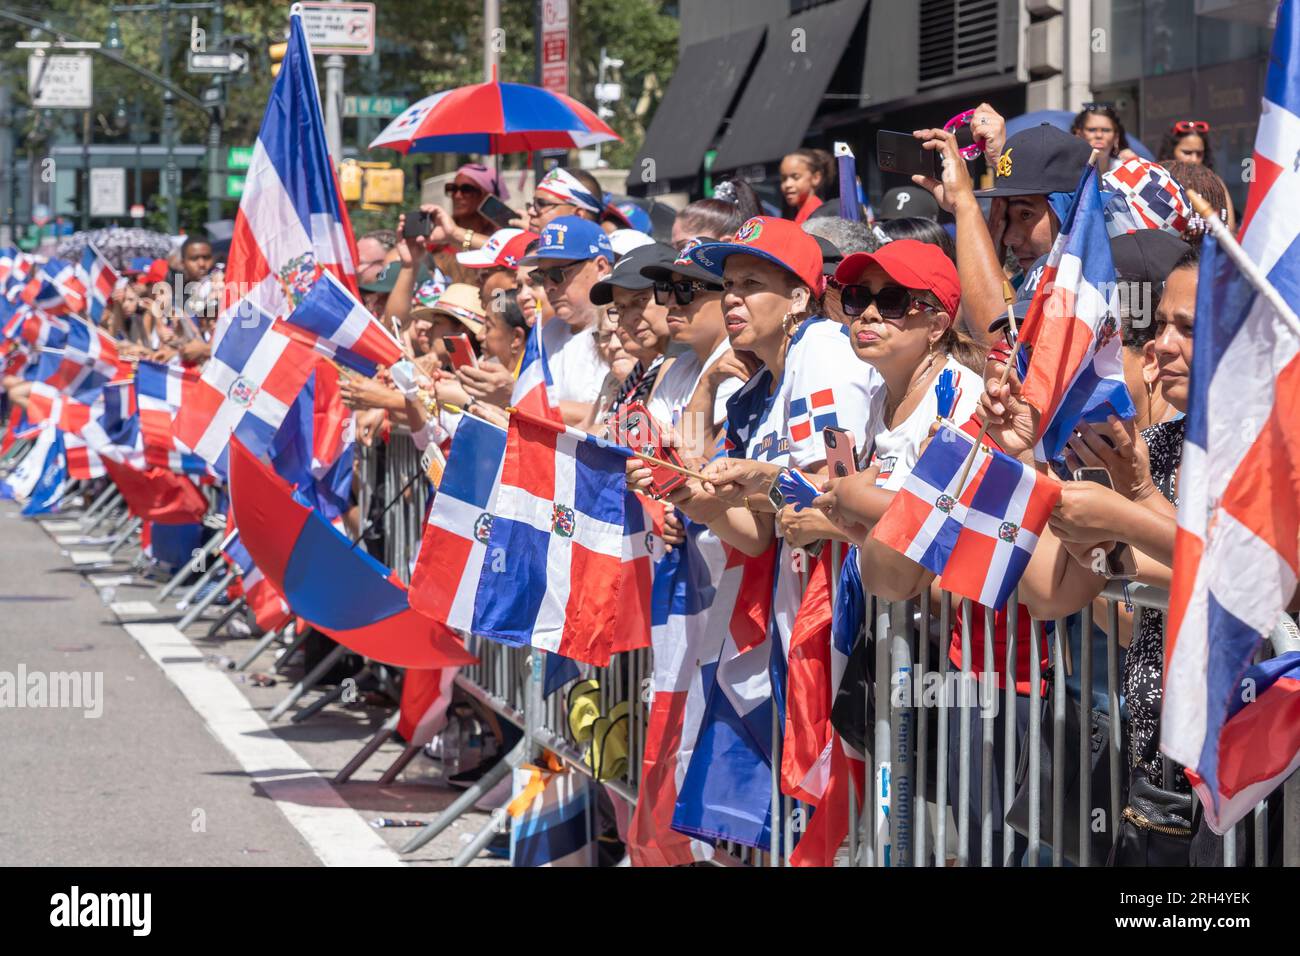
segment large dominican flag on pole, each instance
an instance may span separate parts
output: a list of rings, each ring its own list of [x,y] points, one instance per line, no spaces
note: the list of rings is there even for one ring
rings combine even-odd
[[[1130,420],[1136,412],[1124,378],[1114,270],[1095,166],[1088,165],[1050,253],[1027,316],[1020,330],[1022,398],[1042,414],[1035,457],[1046,462],[1060,454],[1079,421],[1101,422],[1111,414]]]
[[[218,343],[251,304],[278,318],[286,317],[306,294],[323,270],[332,273],[354,295],[358,294],[355,278],[356,251],[350,223],[328,151],[311,53],[298,13],[290,16],[290,33],[286,55],[274,84],[245,179],[225,276],[225,300],[213,342]]]
[[[1285,0],[1279,11],[1256,146],[1256,179],[1251,187],[1239,248],[1217,228],[1205,241],[1200,269],[1188,413],[1179,486],[1180,502],[1166,654],[1161,749],[1187,768],[1214,831],[1223,833],[1297,766],[1300,740],[1294,713],[1277,698],[1296,695],[1295,674],[1277,676],[1264,688],[1260,679],[1246,681],[1259,640],[1272,632],[1296,588],[1300,557],[1300,431],[1295,416],[1300,404],[1300,242],[1300,175],[1293,160],[1300,152],[1300,17],[1292,0]]]

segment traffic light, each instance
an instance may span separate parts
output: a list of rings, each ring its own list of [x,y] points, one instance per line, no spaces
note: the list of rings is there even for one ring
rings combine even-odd
[[[275,44],[271,44],[268,51],[271,64],[270,69],[273,78],[277,76],[281,66],[281,62],[287,53],[288,42],[284,41]]]

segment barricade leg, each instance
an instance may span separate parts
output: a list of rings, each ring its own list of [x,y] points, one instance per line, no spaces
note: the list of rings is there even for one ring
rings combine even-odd
[[[1054,745],[1052,756],[1052,866],[1058,868],[1064,865],[1064,745]],[[1056,688],[1053,692],[1053,741],[1065,741],[1066,672],[1064,654],[1066,623],[1063,618],[1056,620],[1053,638],[1053,662]],[[1081,690],[1081,697],[1091,705],[1091,686],[1084,686]],[[1087,635],[1084,641],[1090,641],[1092,635]],[[1085,725],[1091,721],[1084,720]]]
[[[1007,718],[1004,723],[1003,807],[1009,807],[1015,795],[1018,734],[1018,722],[1010,717],[1016,713],[1017,701],[1015,675],[1017,671],[1018,593],[1014,589],[1008,599],[1007,610],[1008,614],[1004,672],[1006,676],[1003,704]],[[1002,865],[1007,868],[1013,864],[1016,834],[1012,827],[1004,826],[1002,832]]]
[[[1029,719],[1029,734],[1026,742],[1029,758],[1028,776],[1029,788],[1029,820],[1028,849],[1026,863],[1028,867],[1037,867],[1041,843],[1041,789],[1040,785],[1042,696],[1040,655],[1042,639],[1040,622],[1031,619],[1030,683],[1031,687],[1031,697]]]
[[[247,605],[247,598],[241,597],[230,605],[213,623],[209,628],[205,636],[209,639],[215,638],[219,630],[223,627],[242,609]]]
[[[295,622],[291,621],[282,628],[266,632],[263,636],[244,658],[239,661],[235,669],[242,672],[283,633],[294,627]]]
[[[83,511],[79,520],[84,530],[90,520],[99,515],[105,507],[110,507],[115,498],[120,498],[120,494],[115,485],[109,483],[91,502]]]
[[[384,771],[379,780],[379,784],[386,785],[393,783],[399,775],[422,749],[422,745],[408,743],[395,761]]]
[[[356,755],[340,770],[333,779],[333,784],[341,784],[347,782],[394,733],[400,718],[400,709],[394,711]]]
[[[186,576],[194,571],[192,563],[187,561],[159,591],[158,600],[163,600],[179,586]],[[201,549],[199,557],[206,561],[224,540],[225,531],[218,531],[207,540]]]
[[[132,534],[139,530],[143,523],[143,519],[136,517],[132,517],[126,523],[119,532],[116,538],[108,544],[107,551],[110,555],[114,554],[126,544]]]
[[[184,594],[176,603],[177,610],[183,611],[188,608],[191,602],[203,587],[216,576],[219,570],[224,567],[224,562],[218,561],[211,564],[187,590]]]
[[[910,602],[894,602],[890,609],[891,625],[889,637],[891,709],[892,732],[891,736],[890,827],[891,865],[897,867],[913,866],[913,836],[915,828],[912,816],[914,796],[912,758],[914,747],[915,710],[912,706],[914,673],[913,656],[910,640],[912,612]],[[893,707],[895,696],[901,702]]]
[[[494,812],[470,842],[455,858],[452,865],[457,868],[465,867],[475,859],[500,831],[502,815],[499,811]]]
[[[1090,849],[1091,799],[1092,742],[1091,737],[1091,714],[1093,703],[1092,685],[1093,675],[1092,607],[1089,603],[1083,609],[1080,627],[1081,637],[1080,682],[1081,694],[1078,791],[1080,795],[1078,827],[1079,839],[1079,866],[1086,867],[1091,865]]]
[[[214,586],[209,593],[196,603],[190,606],[177,624],[177,629],[183,631],[201,616],[203,612],[220,598],[224,585],[230,577],[229,571],[214,577],[212,582]],[[224,566],[221,570],[225,572]]]
[[[291,723],[300,723],[309,719],[329,704],[342,698],[347,690],[346,682],[342,682],[337,686],[324,694],[300,711],[296,712],[291,719]],[[365,665],[351,680],[355,680],[370,673],[369,665]]]
[[[958,794],[957,817],[958,845],[958,866],[965,867],[970,865],[970,809],[971,769],[970,711],[958,693],[957,697],[958,715]],[[969,686],[972,670],[973,637],[971,603],[969,599],[963,598],[960,609],[963,640],[961,660],[961,686]]]
[[[316,685],[336,662],[347,652],[347,648],[342,645],[336,645],[323,659],[292,688],[287,696],[268,714],[268,721],[275,721],[280,717],[301,698],[304,693]]]
[[[120,514],[117,506],[124,503],[120,492],[95,518],[91,524],[83,530],[87,537],[97,532],[106,523],[112,521],[116,517],[120,522],[122,515],[130,513],[124,509]]]
[[[296,651],[300,649],[311,634],[311,629],[305,629],[301,634],[297,634],[292,642],[288,645],[283,653],[278,658],[273,668],[275,673],[281,674]]]
[[[1288,867],[1300,867],[1300,772],[1292,774],[1283,786],[1283,854],[1282,865]]]
[[[404,854],[416,851],[441,833],[465,812],[471,808],[502,780],[511,770],[529,759],[531,743],[526,735],[503,759],[499,761],[442,812],[434,822],[418,831],[399,852]]]

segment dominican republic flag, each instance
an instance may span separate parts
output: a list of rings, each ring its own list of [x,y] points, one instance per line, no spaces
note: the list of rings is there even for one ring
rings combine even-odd
[[[352,414],[342,403],[338,380],[338,370],[323,359],[315,358],[315,369],[298,395],[270,446],[269,455],[272,466],[281,477],[294,486],[296,499],[316,510],[327,522],[335,523],[347,509],[351,490],[354,458],[354,432]]]
[[[87,305],[87,289],[75,265],[60,259],[52,258],[36,269],[36,274],[29,279],[22,293],[23,301],[52,315],[84,312]]]
[[[0,480],[0,500],[23,500],[27,499],[50,464],[56,460],[61,450],[55,447],[58,434],[58,429],[50,427],[42,427],[36,435],[34,443],[10,474]]]
[[[489,557],[480,576],[471,627],[472,633],[516,645],[528,645],[601,667],[608,663],[615,641],[620,613],[626,492],[624,474],[629,450],[518,410],[512,414],[487,547]],[[501,555],[504,571],[497,568],[496,555]]]
[[[223,558],[236,569],[240,576],[243,595],[253,613],[258,627],[265,631],[272,631],[284,626],[292,615],[290,608],[281,595],[254,564],[252,559],[237,533],[222,553]]]
[[[727,548],[707,527],[685,519],[687,540],[661,559],[656,568],[652,603],[653,691],[648,719],[640,790],[628,833],[628,848],[633,866],[675,866],[713,858],[712,843],[692,839],[671,829],[675,806],[693,754],[711,688],[705,684],[705,666],[718,660],[741,577],[739,572],[727,575]]]
[[[81,277],[88,294],[88,316],[92,323],[99,324],[108,306],[109,301],[118,281],[118,275],[107,260],[98,251],[93,244],[88,244],[82,255],[80,263]]]
[[[410,603],[418,612],[468,634],[472,625],[475,597],[488,553],[487,547],[492,528],[495,501],[507,439],[507,431],[467,413],[461,417],[426,524],[410,585]]]
[[[666,508],[663,503],[629,491],[625,497],[621,592],[623,599],[619,610],[618,625],[612,650],[618,653],[652,646],[652,618],[653,584],[658,563],[666,555],[663,537]]]
[[[3,291],[5,300],[12,304],[20,303],[30,277],[35,268],[35,261],[31,256],[8,247],[4,252],[0,268],[8,267],[4,276]]]
[[[511,397],[511,405],[535,416],[558,422],[562,421],[558,403],[554,398],[553,390],[554,386],[543,341],[542,327],[544,323],[539,319],[529,331],[516,382]]]
[[[113,339],[100,329],[75,316],[67,318],[68,329],[61,359],[56,370],[46,381],[67,393],[84,401],[90,399],[104,384],[129,375],[130,365],[120,357]]]
[[[375,374],[377,365],[391,366],[403,358],[402,345],[357,299],[331,272],[324,272],[284,321],[288,334],[340,364],[369,377]]]
[[[805,441],[810,438],[814,431],[820,434],[823,428],[838,426],[838,421],[835,411],[835,399],[833,389],[828,388],[811,393],[807,398],[796,398],[790,402],[789,430],[791,442]]]
[[[1023,574],[1047,520],[1060,495],[1060,484],[1000,452],[978,449],[964,490],[957,486],[974,441],[951,423],[945,421],[873,531],[871,536],[942,577],[942,587],[992,609],[1001,608]]]
[[[355,264],[357,256],[349,218],[329,156],[311,52],[299,15],[291,12],[287,52],[273,86],[246,176],[224,278],[224,300],[213,341],[218,346],[232,328],[244,323],[252,309],[280,318],[288,316],[324,271],[332,273],[356,296]]]
[[[69,319],[49,314],[39,309],[34,308],[27,311],[19,331],[20,339],[34,352],[61,351],[66,343],[70,328]]]
[[[1300,525],[1300,441],[1295,414],[1300,405],[1300,321],[1295,316],[1300,303],[1300,178],[1293,161],[1300,149],[1300,16],[1292,0],[1284,0],[1279,10],[1255,151],[1256,178],[1251,187],[1240,240],[1242,251],[1281,297],[1277,306],[1258,292],[1212,235],[1205,238],[1200,268],[1189,402],[1179,487],[1180,503],[1166,647],[1161,749],[1197,777],[1196,789],[1212,828],[1222,834],[1295,767],[1299,743],[1294,710],[1286,722],[1270,723],[1281,712],[1262,707],[1263,693],[1243,708],[1241,688],[1261,638],[1272,632],[1296,587]],[[1253,735],[1239,734],[1242,719],[1253,719]]]
[[[772,669],[773,646],[780,647],[769,632],[776,556],[774,549],[755,559],[732,549],[727,549],[724,569],[718,580],[708,626],[722,629],[719,654],[715,660],[701,659],[701,682],[708,695],[685,775],[680,779],[671,829],[704,841],[728,840],[763,849],[769,848],[772,831],[772,777],[773,739],[780,729],[775,726]]]
[[[219,475],[226,475],[230,438],[238,437],[254,456],[264,455],[315,365],[313,353],[279,329],[271,316],[251,305],[239,320],[228,325],[198,381],[183,381],[181,405],[172,426],[179,441],[214,467]]]
[[[1026,318],[1019,331],[1023,347],[1019,359],[1023,399],[1042,413],[1036,456],[1042,462],[1059,456],[1079,421],[1101,422],[1111,414],[1130,420],[1136,412],[1124,378],[1114,270],[1095,166],[1087,166],[1047,261]]]
[[[207,461],[195,454],[176,437],[173,427],[187,383],[192,388],[199,384],[201,373],[198,368],[187,368],[142,360],[137,364],[134,384],[145,460],[149,466],[160,467],[182,474],[210,476],[214,474]]]

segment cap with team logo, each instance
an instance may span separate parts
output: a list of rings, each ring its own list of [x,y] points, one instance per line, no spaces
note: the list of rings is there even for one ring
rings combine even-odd
[[[771,262],[787,270],[819,295],[824,285],[822,252],[817,240],[792,221],[772,217],[758,216],[747,220],[737,232],[734,240],[730,242],[705,243],[691,249],[689,253],[691,260],[716,277],[721,277],[728,257],[739,254],[754,256]]]
[[[566,260],[570,261],[589,260],[602,256],[611,261],[616,258],[605,231],[597,223],[574,216],[556,217],[542,229],[539,244],[533,253],[520,261],[520,265],[533,265],[542,260]]]
[[[1083,140],[1050,124],[1044,124],[1024,130],[1009,138],[994,167],[994,187],[975,192],[976,197],[1005,197],[1039,195],[1075,191],[1091,153],[1091,147]]]
[[[657,263],[646,265],[641,269],[642,275],[654,282],[670,282],[683,277],[701,282],[714,291],[721,291],[722,287],[717,275],[707,270],[693,261],[690,256],[690,251],[712,240],[694,238],[687,241],[677,253],[675,258],[667,265]]]
[[[609,305],[613,300],[613,291],[615,287],[631,290],[649,289],[655,281],[643,274],[643,268],[671,264],[677,254],[672,247],[659,243],[652,243],[634,248],[614,265],[610,275],[593,285],[588,296],[594,305]]]
[[[493,233],[482,248],[456,254],[458,264],[474,269],[491,268],[517,269],[520,262],[528,246],[539,238],[537,234],[514,228],[504,228]]]
[[[916,186],[904,186],[892,189],[885,193],[876,209],[878,218],[882,220],[889,220],[907,218],[921,218],[938,221],[939,207],[932,195],[926,190]]]

